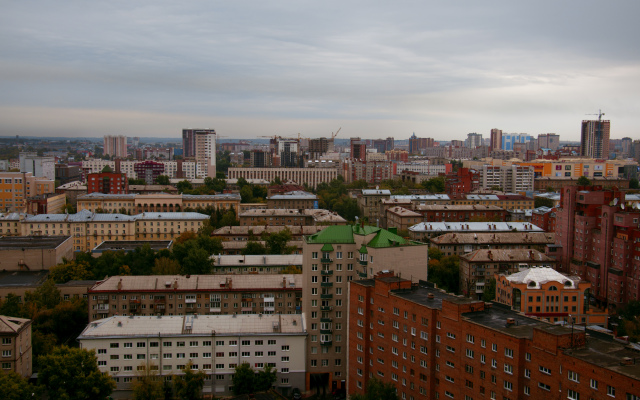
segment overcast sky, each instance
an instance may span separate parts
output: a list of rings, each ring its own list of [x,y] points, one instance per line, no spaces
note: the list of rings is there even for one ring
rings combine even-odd
[[[342,127],[339,137],[393,137],[404,140],[413,133],[438,140],[464,139],[470,131],[488,136],[491,127],[508,132],[559,133],[562,140],[579,140],[580,121],[601,109],[611,121],[611,136],[640,138],[640,1],[465,1],[433,2],[321,1],[37,1],[0,1],[0,135],[85,136],[120,134],[131,136],[180,137],[182,128],[212,128],[228,138],[251,138],[262,135],[326,136]]]

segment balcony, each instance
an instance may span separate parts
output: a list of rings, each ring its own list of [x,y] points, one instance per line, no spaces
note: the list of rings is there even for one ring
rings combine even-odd
[[[369,265],[368,264],[368,261],[366,260],[359,260],[360,265],[365,266]]]
[[[186,298],[185,301],[186,304],[193,304],[197,302],[196,298]]]
[[[323,346],[330,346],[332,345],[332,341],[325,341],[320,343],[322,347]]]
[[[326,275],[324,276],[331,275],[333,274],[333,270],[321,270],[321,275]]]
[[[321,323],[325,323],[332,322],[332,318],[321,318]]]
[[[331,282],[322,282],[321,285],[321,287],[332,287],[333,285],[333,283]]]
[[[323,334],[330,334],[332,333],[332,329],[320,329],[320,333]]]
[[[367,273],[365,272],[360,272],[360,271],[357,273],[360,278],[367,278]]]
[[[329,258],[321,257],[321,263],[326,264],[333,263],[332,258]]]
[[[163,303],[157,303],[159,304],[155,304],[155,309],[158,310],[164,310],[166,309],[166,305]]]
[[[331,306],[321,306],[320,309],[322,311],[332,311],[333,309],[333,307]]]
[[[331,294],[321,294],[321,299],[332,299],[333,297],[333,295]]]

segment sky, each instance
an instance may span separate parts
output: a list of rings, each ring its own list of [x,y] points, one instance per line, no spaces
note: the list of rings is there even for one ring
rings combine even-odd
[[[121,134],[129,136],[180,137],[182,128],[212,128],[225,139],[250,138],[273,135],[313,137],[327,136],[341,128],[339,137],[407,139],[413,133],[438,140],[464,139],[470,131],[488,136],[492,127],[511,133],[559,133],[562,140],[579,140],[580,122],[601,109],[611,121],[611,138],[640,137],[640,46],[639,1],[423,1],[161,1],[57,1],[0,1],[0,135],[66,136],[70,137]]]

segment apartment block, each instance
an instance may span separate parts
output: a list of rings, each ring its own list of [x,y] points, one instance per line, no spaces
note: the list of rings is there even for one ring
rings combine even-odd
[[[420,214],[425,222],[465,222],[474,221],[478,222],[487,221],[503,221],[507,220],[508,212],[504,209],[497,206],[489,205],[420,205],[415,207],[415,211]]]
[[[482,233],[515,232],[543,232],[542,229],[530,223],[524,222],[428,222],[423,222],[409,228],[409,232],[412,239],[427,242],[431,239],[447,233]]]
[[[581,128],[581,141],[580,146],[581,150],[580,155],[585,157],[605,160],[609,158],[610,126],[610,120],[583,120]]]
[[[253,209],[242,212],[238,217],[241,226],[253,226],[276,225],[284,226],[289,225],[307,226],[310,225],[343,225],[348,222],[337,213],[322,209]]]
[[[65,205],[66,205],[66,194],[47,193],[27,198],[26,213],[35,214],[49,214],[62,213]]]
[[[288,230],[292,236],[292,240],[303,240],[304,236],[313,235],[326,228],[319,225],[303,226],[283,225],[285,226],[270,225],[262,226],[228,226],[219,228],[212,233],[212,237],[218,237],[225,241],[238,241],[257,240],[262,237],[263,234],[267,235],[280,232],[283,230]]]
[[[118,160],[113,161],[98,159],[89,159],[82,162],[82,168],[84,173],[98,173],[102,171],[105,166],[109,166],[113,171],[126,174],[127,178],[140,179],[145,179],[148,169],[145,164],[138,161]],[[177,161],[154,161],[154,163],[162,164],[163,168],[162,174],[169,176],[169,178],[192,179],[201,176],[203,172],[199,171],[197,163],[194,161],[175,160]],[[137,176],[139,171],[143,171],[144,175]],[[138,172],[135,170],[138,165]]]
[[[302,258],[301,251],[291,254],[274,254],[252,255],[242,255],[239,250],[237,255],[215,255],[211,258],[214,262],[214,268],[211,273],[216,274],[283,274],[287,270],[295,268],[302,270]],[[247,244],[240,242],[231,242],[227,241],[222,244],[233,244],[240,245],[243,249]],[[302,242],[297,242],[300,246]]]
[[[480,186],[480,174],[475,170],[467,168],[460,168],[454,173],[448,173],[445,177],[445,192],[452,198],[458,198],[465,194],[479,190]]]
[[[2,353],[2,358],[0,361],[0,365],[3,371],[12,371],[26,378],[31,378],[32,372],[32,353],[31,320],[6,316],[0,316],[0,350]]]
[[[640,248],[637,244],[640,240],[640,210],[636,204],[627,201],[623,192],[612,190],[601,190],[591,187],[566,187],[561,190],[561,200],[556,212],[556,244],[559,248],[558,267],[560,271],[579,276],[592,284],[590,295],[599,304],[614,307],[623,305],[632,300],[638,300],[640,293],[638,286],[640,282]]]
[[[115,136],[109,135],[104,135],[104,149],[103,151],[104,155],[116,157],[121,158],[127,158],[127,137],[122,135]]]
[[[543,399],[547,398],[580,399],[634,399],[640,396],[640,366],[632,362],[638,353],[600,331],[568,324],[563,327],[523,315],[497,303],[487,303],[450,295],[422,284],[417,285],[394,276],[382,275],[375,278],[352,282],[350,286],[349,322],[348,393],[363,394],[368,381],[373,377],[396,386],[399,398],[411,400],[426,398],[455,399]]]
[[[308,318],[306,327],[309,334],[309,340],[307,344],[307,388],[313,389],[310,382],[326,382],[331,389],[345,389],[347,374],[346,355],[351,346],[347,340],[348,284],[351,280],[371,276],[380,271],[402,266],[399,272],[416,282],[421,279],[427,280],[427,246],[406,240],[390,231],[370,226],[360,225],[330,226],[316,234],[306,237],[303,246],[303,307]]]
[[[47,156],[39,156],[34,152],[19,152],[20,173],[30,173],[35,177],[50,180],[55,180],[55,158]]]
[[[130,316],[187,315],[236,314],[291,314],[300,313],[301,309],[302,275],[293,275],[275,274],[262,276],[258,279],[252,275],[191,275],[115,276],[99,282],[88,290],[90,321],[116,315]]]
[[[534,190],[534,171],[532,167],[512,165],[508,167],[483,165],[478,171],[479,175],[479,185],[481,189],[490,190],[497,187],[506,192],[515,193]]]
[[[516,194],[477,194],[471,193],[463,195],[457,199],[452,200],[450,204],[459,205],[478,205],[497,206],[506,209],[534,209],[534,199],[524,196]]]
[[[284,193],[271,195],[267,199],[267,208],[272,209],[318,209],[318,198],[315,194],[303,191],[292,191]]]
[[[362,189],[361,194],[357,198],[357,202],[361,212],[362,217],[367,219],[372,224],[385,216],[379,213],[381,201],[386,199],[390,199],[392,193],[387,189]]]
[[[529,268],[510,275],[502,274],[495,274],[496,286],[496,302],[509,306],[513,310],[544,319],[550,322],[578,323],[590,325],[598,325],[606,328],[608,324],[608,311],[595,308],[589,304],[589,292],[591,284],[575,276],[569,276],[558,272],[551,268],[545,267]]]
[[[509,275],[520,271],[527,268],[538,267],[549,267],[554,265],[554,261],[544,254],[534,249],[503,249],[499,250],[495,249],[480,249],[460,256],[460,288],[463,295],[474,298],[481,299],[486,285],[496,274],[505,274]]]
[[[470,253],[476,250],[489,248],[498,250],[519,249],[533,249],[544,253],[547,245],[554,244],[556,236],[552,233],[540,232],[500,232],[492,233],[488,232],[474,233],[458,233],[445,233],[441,235],[430,239],[429,246],[439,249],[444,256],[459,255]]]
[[[125,174],[110,172],[102,172],[98,173],[91,173],[87,175],[87,193],[89,194],[93,193],[114,194],[124,194],[128,193],[128,180]]]
[[[176,375],[182,374],[187,364],[192,362],[192,369],[206,373],[203,391],[203,395],[226,396],[233,394],[232,376],[237,365],[248,362],[254,370],[261,370],[266,366],[272,366],[276,372],[277,379],[274,385],[281,394],[288,395],[294,387],[305,389],[305,343],[307,338],[304,315],[255,315],[242,315],[137,316],[133,317],[115,316],[89,323],[78,339],[81,348],[96,351],[99,369],[104,373],[108,373],[115,381],[117,390],[132,390],[132,384],[141,371],[147,370],[169,381]]]
[[[34,236],[3,236],[0,236],[0,270],[7,271],[29,271],[46,270],[60,263],[65,259],[72,260],[74,257],[73,239],[69,236],[50,236],[46,237]],[[0,230],[2,225],[8,224],[5,222],[0,222]],[[13,228],[3,228],[9,230]]]
[[[423,217],[420,213],[398,206],[387,208],[384,220],[385,226],[388,230],[392,228],[397,231],[407,231],[409,227],[423,221]]]
[[[243,178],[248,179],[263,179],[270,182],[274,181],[276,177],[283,181],[292,181],[301,184],[305,183],[315,189],[319,183],[328,183],[337,178],[338,172],[338,168],[320,168],[316,167],[312,168],[238,168],[232,167],[228,169],[228,178],[233,179]]]
[[[126,210],[129,214],[148,212],[176,212],[187,211],[212,207],[213,209],[230,210],[239,210],[241,198],[239,194],[196,195],[156,193],[150,194],[129,194],[121,195],[97,193],[87,194],[77,197],[77,210],[88,210],[93,212],[99,209],[105,212],[118,212],[122,209]]]
[[[380,160],[369,159],[363,160],[351,158],[345,160],[341,165],[341,173],[344,178],[346,183],[351,183],[359,180],[363,180],[372,185],[379,184],[385,180],[393,179],[394,175],[394,169],[395,165],[392,161],[387,161],[385,155],[380,155]]]
[[[34,177],[31,173],[11,172],[0,172],[0,210],[7,212],[22,212],[26,211],[26,202],[27,198],[50,193],[54,193],[55,188],[54,181],[47,179]]]

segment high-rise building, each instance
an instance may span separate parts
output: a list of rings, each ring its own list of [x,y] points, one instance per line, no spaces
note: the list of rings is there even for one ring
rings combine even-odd
[[[386,151],[390,151],[395,149],[394,138],[395,137],[387,137],[386,140]]]
[[[39,156],[34,152],[20,152],[19,154],[20,172],[25,173],[31,173],[34,177],[55,180],[55,161],[54,157],[47,157]]]
[[[557,150],[559,146],[559,140],[560,136],[556,134],[552,133],[547,133],[545,134],[538,134],[538,140],[537,147],[540,148],[549,149],[553,151]]]
[[[502,149],[502,130],[495,128],[491,130],[490,136],[489,151],[498,150]]]
[[[322,382],[332,388],[344,388],[347,377],[346,355],[351,346],[347,340],[347,333],[349,302],[348,286],[350,281],[374,276],[377,272],[399,266],[403,277],[409,278],[414,282],[427,279],[427,258],[428,246],[407,240],[393,232],[371,226],[357,225],[331,226],[316,234],[307,237],[303,244],[303,281],[302,306],[307,317],[305,322],[309,338],[307,345],[307,387],[311,387],[310,382]]]
[[[361,140],[358,136],[350,139],[350,150],[352,159],[362,160],[366,160],[366,141]]]
[[[213,135],[215,141],[215,136],[216,132],[212,129],[183,129],[182,133],[183,145],[183,158],[192,158],[196,157],[197,148],[196,137],[200,135]]]
[[[590,158],[601,159],[609,159],[610,120],[583,120],[581,130],[581,156]]]
[[[267,151],[259,150],[253,150],[250,154],[250,168],[263,168],[272,166],[271,159],[271,153]]]
[[[196,161],[197,175],[202,178],[207,177],[216,177],[216,135],[215,130],[199,130],[195,132],[195,151],[194,155]]]
[[[502,138],[501,149],[508,151],[514,150],[514,146],[517,142],[522,144],[527,143],[534,139],[533,137],[525,133],[520,133],[518,134],[502,134],[501,136]]]
[[[278,139],[278,153],[280,160],[280,167],[301,167],[299,160],[299,144],[297,140],[293,139]]]
[[[380,153],[385,153],[387,150],[386,146],[387,142],[387,140],[383,139],[378,139],[373,141],[373,146],[379,154]]]
[[[481,134],[475,133],[468,133],[468,136],[466,141],[465,142],[466,147],[470,148],[474,148],[482,146],[483,142],[483,138]]]
[[[116,136],[106,135],[104,138],[104,155],[113,156],[119,158],[127,158],[127,140],[126,136],[120,135]]]

